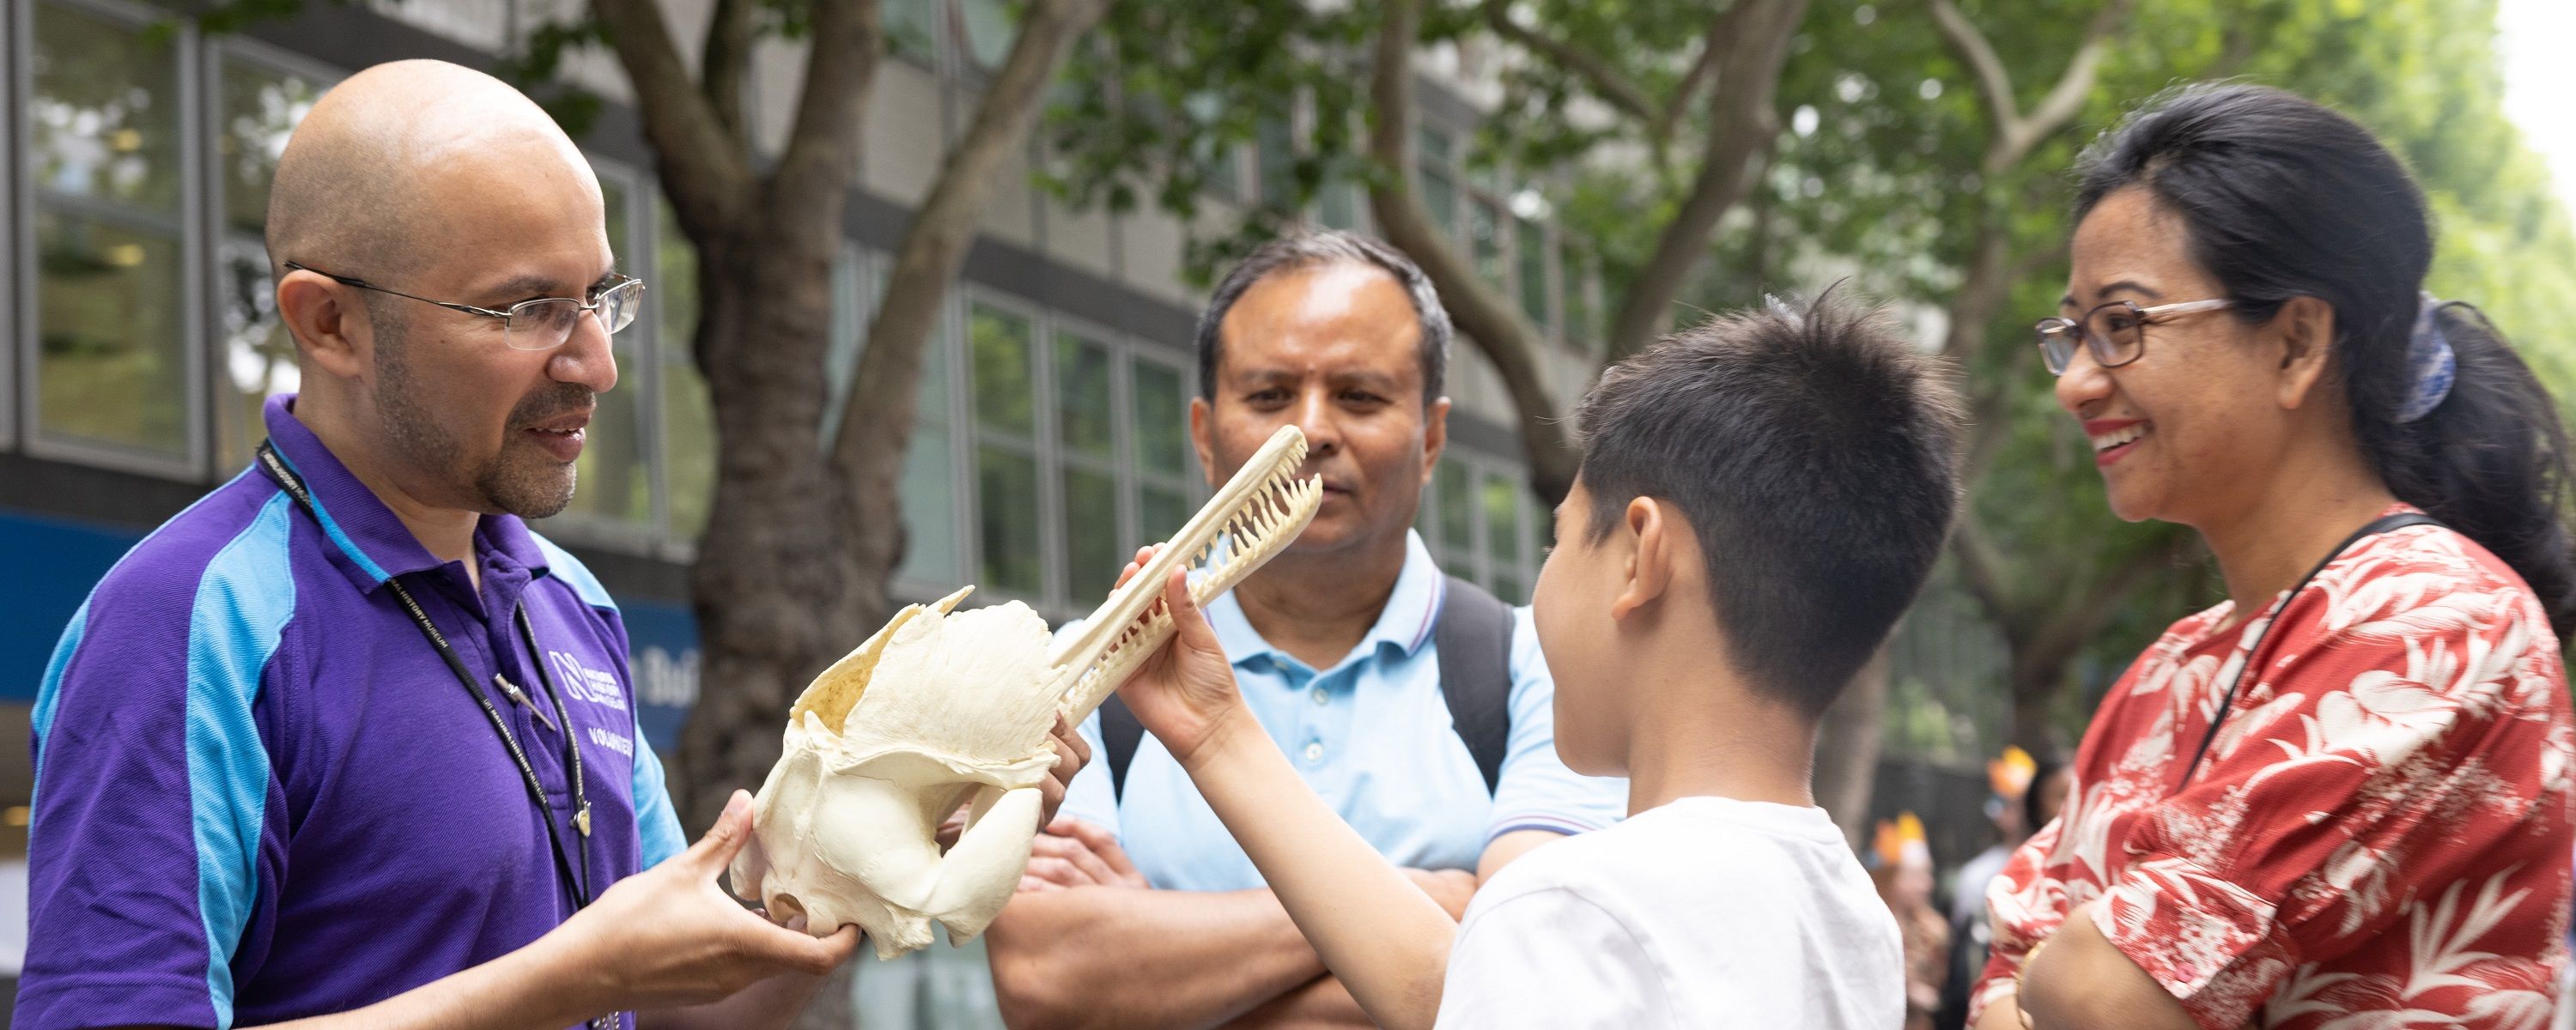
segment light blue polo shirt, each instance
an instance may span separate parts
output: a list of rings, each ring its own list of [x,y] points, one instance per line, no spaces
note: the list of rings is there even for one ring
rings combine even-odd
[[[1205,609],[1252,710],[1310,787],[1389,860],[1406,867],[1473,870],[1490,840],[1514,830],[1538,829],[1570,834],[1606,827],[1625,810],[1626,781],[1575,775],[1556,756],[1553,737],[1553,680],[1543,660],[1527,607],[1515,610],[1510,665],[1510,734],[1498,786],[1491,794],[1453,721],[1439,686],[1433,627],[1447,582],[1418,535],[1408,533],[1406,564],[1377,623],[1343,660],[1320,672],[1262,639],[1230,592]],[[1148,733],[1128,769],[1123,798],[1116,797],[1105,756],[1080,770],[1061,812],[1115,831],[1139,871],[1158,889],[1221,891],[1264,887],[1264,880],[1166,749]],[[1096,713],[1081,728],[1097,755],[1104,755]]]

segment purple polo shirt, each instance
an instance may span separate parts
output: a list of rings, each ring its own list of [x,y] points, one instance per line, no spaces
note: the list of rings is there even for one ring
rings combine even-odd
[[[593,894],[683,848],[658,761],[640,734],[632,704],[626,635],[615,605],[583,565],[509,516],[484,516],[474,539],[483,582],[477,593],[462,563],[437,561],[289,410],[290,396],[266,405],[269,437],[315,497],[318,519],[256,469],[238,476],[156,530],[110,570],[69,624],[48,666],[33,713],[36,777],[30,833],[30,930],[14,1026],[42,1030],[141,1024],[215,1028],[251,1026],[359,1008],[498,957],[534,941],[575,911],[520,773],[484,715],[384,585],[399,576],[503,714],[547,789],[560,835],[587,850]],[[539,666],[559,691],[581,754],[594,834],[574,834],[565,735],[490,686],[495,672],[528,689],[547,715]],[[528,654],[512,613],[525,606],[544,656]]]

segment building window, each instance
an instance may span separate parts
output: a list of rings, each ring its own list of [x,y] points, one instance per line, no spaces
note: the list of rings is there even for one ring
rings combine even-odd
[[[1179,531],[1192,513],[1193,495],[1191,446],[1187,430],[1187,389],[1182,371],[1175,366],[1139,353],[1131,362],[1131,420],[1138,512],[1134,534],[1121,545],[1128,554],[1147,543],[1163,541]]]
[[[1456,208],[1458,192],[1453,163],[1455,157],[1453,139],[1446,131],[1427,125],[1420,128],[1417,162],[1422,201],[1444,235],[1455,237],[1458,223]]]
[[[1060,457],[1061,527],[1066,565],[1065,580],[1069,601],[1075,605],[1106,596],[1131,549],[1122,551],[1125,540],[1118,484],[1118,439],[1114,377],[1118,355],[1110,345],[1089,335],[1060,329],[1053,335],[1052,374],[1055,397],[1055,440]]]
[[[887,0],[881,14],[883,30],[887,36],[889,50],[894,54],[936,67],[940,32],[942,0]]]
[[[188,202],[185,137],[191,126],[180,85],[189,31],[150,34],[145,17],[120,18],[86,5],[40,2],[32,5],[33,44],[26,91],[26,169],[33,197],[33,344],[32,420],[38,437],[113,456],[109,461],[167,472],[194,473],[190,296],[186,273]]]
[[[1224,201],[1239,203],[1243,196],[1242,185],[1243,167],[1238,146],[1218,145],[1213,148],[1207,171],[1207,187],[1210,194]]]
[[[905,456],[900,491],[906,542],[898,578],[928,585],[943,595],[965,576],[962,566],[961,503],[958,490],[956,434],[952,428],[954,367],[956,358],[955,320],[944,312],[927,344],[918,383],[915,423]],[[882,265],[872,277],[871,295],[881,298],[885,289]]]
[[[1549,254],[1544,226],[1537,220],[1516,218],[1517,230],[1515,253],[1518,269],[1518,294],[1523,314],[1543,330],[1551,324],[1549,308],[1551,291],[1547,273]]]
[[[1474,532],[1478,508],[1473,483],[1475,472],[1466,462],[1453,455],[1444,457],[1435,469],[1433,497],[1437,512],[1436,554],[1444,568],[1464,578],[1482,580],[1482,574]]]
[[[1522,477],[1513,468],[1452,450],[1438,463],[1431,490],[1415,523],[1436,561],[1447,572],[1485,587],[1512,605],[1526,604],[1537,567],[1530,543],[1530,529],[1538,524],[1535,505],[1528,499]]]
[[[584,448],[576,464],[577,488],[563,515],[577,521],[586,520],[649,531],[654,525],[647,398],[651,383],[639,353],[649,342],[650,328],[632,327],[610,337],[612,355],[620,374],[619,385],[598,397]],[[607,238],[617,270],[641,276],[640,258],[650,252],[638,241],[643,219],[637,216],[643,191],[636,177],[615,169],[595,166],[603,194]],[[656,279],[645,286],[649,296],[662,290],[664,284]]]
[[[694,245],[676,224],[676,215],[667,202],[657,199],[652,282],[645,293],[652,303],[658,358],[657,367],[665,493],[668,499],[667,532],[677,539],[695,541],[705,528],[716,479],[717,432],[709,389],[693,357],[699,310],[697,290],[697,255]]]
[[[1044,589],[1036,412],[1037,394],[1035,329],[1033,319],[983,300],[968,301],[967,342],[972,374],[980,585],[1004,595],[1041,600]]]
[[[1482,489],[1488,569],[1487,586],[1500,598],[1514,605],[1526,603],[1528,592],[1522,535],[1522,500],[1525,492],[1519,482],[1512,477],[1489,471],[1483,476]]]
[[[1499,205],[1479,195],[1470,204],[1470,241],[1474,263],[1479,274],[1489,283],[1507,289],[1509,272],[1504,253],[1503,216]]]
[[[322,74],[290,72],[282,61],[252,56],[237,40],[220,52],[213,134],[216,205],[220,215],[213,284],[217,317],[213,374],[216,398],[216,470],[220,475],[245,466],[266,432],[261,411],[267,397],[300,388],[294,343],[276,316],[274,284],[263,235],[271,181],[288,137],[331,81]]]
[[[1283,114],[1261,118],[1255,128],[1255,150],[1257,158],[1258,195],[1263,206],[1282,212],[1297,211],[1296,156],[1292,126],[1287,117]]]
[[[821,443],[828,454],[835,442],[855,383],[856,369],[883,285],[880,276],[855,244],[844,244],[831,269],[831,327],[824,368],[826,387],[825,409],[820,425]]]
[[[1346,182],[1332,182],[1321,189],[1318,204],[1318,220],[1328,228],[1347,231],[1357,231],[1361,229],[1359,212],[1363,201],[1360,186]]]
[[[1590,258],[1579,249],[1572,239],[1562,241],[1559,268],[1563,326],[1562,337],[1574,345],[1576,352],[1586,354],[1597,353],[1600,347],[1597,337],[1599,330],[1591,300],[1590,285],[1594,268]]]
[[[957,12],[957,33],[962,39],[966,58],[978,70],[988,73],[998,71],[1015,42],[1017,25],[1009,4],[1004,0],[959,0]]]

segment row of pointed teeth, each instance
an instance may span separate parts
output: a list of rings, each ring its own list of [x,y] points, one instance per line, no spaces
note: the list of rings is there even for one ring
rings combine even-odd
[[[2137,423],[2105,433],[2090,435],[2089,439],[2093,448],[2097,453],[2132,442],[2146,434],[2148,426],[2146,423]]]
[[[1228,565],[1270,544],[1277,532],[1299,506],[1304,495],[1321,492],[1320,480],[1300,482],[1293,475],[1302,463],[1305,449],[1302,443],[1283,456],[1270,476],[1248,496],[1236,513],[1226,521],[1218,537],[1202,547],[1184,567],[1212,569]],[[1087,682],[1117,663],[1113,660],[1131,646],[1169,624],[1171,616],[1158,599],[1118,634],[1082,679]],[[1193,601],[1203,604],[1210,599],[1193,590]]]

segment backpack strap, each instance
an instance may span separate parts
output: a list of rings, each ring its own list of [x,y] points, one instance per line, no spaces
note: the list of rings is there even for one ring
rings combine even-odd
[[[1097,709],[1101,722],[1104,756],[1113,784],[1113,804],[1123,800],[1123,789],[1128,770],[1140,745],[1145,731],[1140,722],[1121,697],[1114,694]]]
[[[1472,755],[1490,794],[1497,789],[1510,731],[1509,696],[1512,684],[1510,670],[1513,618],[1511,607],[1481,586],[1449,575],[1433,632],[1440,688],[1453,719],[1453,727]]]
[[[1457,733],[1469,750],[1491,795],[1497,788],[1509,737],[1510,656],[1513,621],[1511,607],[1480,586],[1453,576],[1447,578],[1442,608],[1437,614],[1432,638],[1437,651],[1439,685]],[[1113,799],[1123,801],[1124,781],[1146,731],[1122,699],[1114,695],[1099,707],[1104,760],[1113,782]]]

